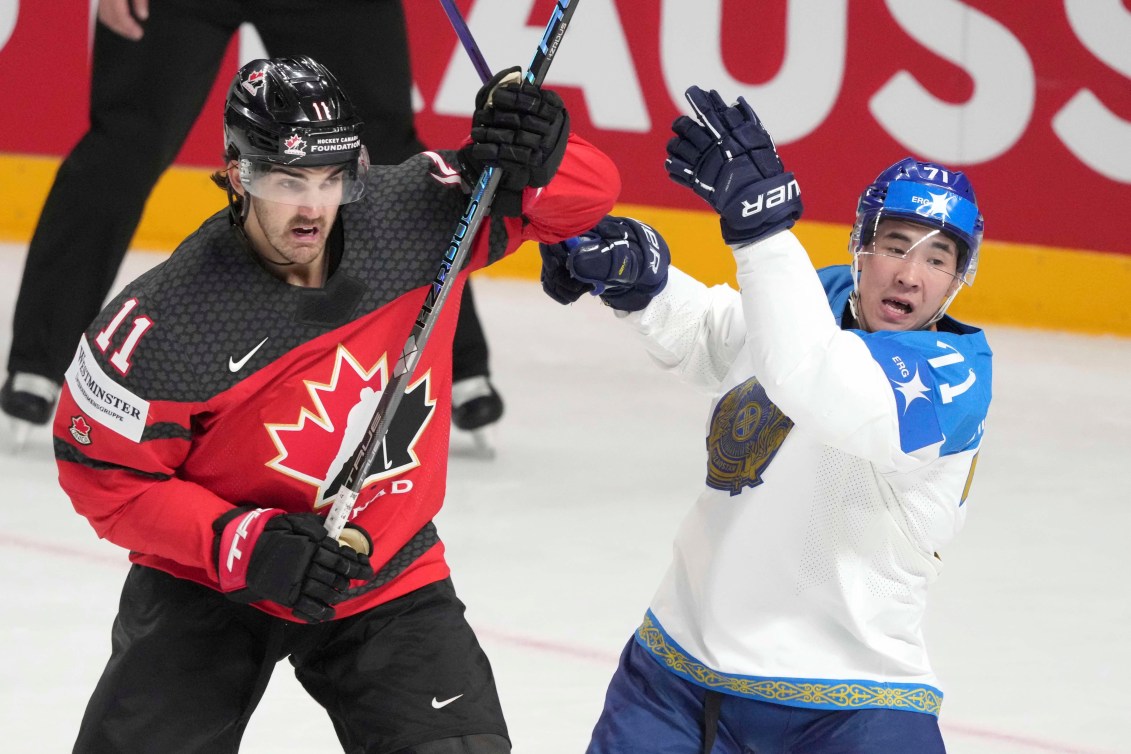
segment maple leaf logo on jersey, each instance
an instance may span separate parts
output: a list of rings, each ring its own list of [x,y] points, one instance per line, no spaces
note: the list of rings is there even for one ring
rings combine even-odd
[[[251,95],[255,96],[265,83],[265,69],[252,72],[242,84],[243,88],[248,91]]]
[[[265,425],[278,453],[266,466],[315,487],[315,510],[331,504],[345,479],[352,454],[364,437],[375,408],[388,381],[387,359],[384,354],[371,368],[365,369],[344,345],[338,345],[330,375],[323,381],[308,379],[303,381],[311,404],[300,406],[295,422]],[[435,398],[430,395],[431,375],[429,370],[406,390],[382,444],[378,449],[374,466],[361,488],[399,475],[421,464],[414,450],[434,411]]]
[[[88,445],[92,442],[90,435],[91,428],[82,415],[72,417],[70,432],[76,441],[83,445]]]
[[[295,133],[284,140],[285,153],[301,157],[306,155],[305,148],[306,144],[299,134]]]

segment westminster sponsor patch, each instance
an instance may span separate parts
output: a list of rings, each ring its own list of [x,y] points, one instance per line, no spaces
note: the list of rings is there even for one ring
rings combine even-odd
[[[135,442],[140,442],[149,412],[149,403],[116,382],[102,370],[84,337],[68,370],[65,379],[74,400],[85,416],[115,432]]]

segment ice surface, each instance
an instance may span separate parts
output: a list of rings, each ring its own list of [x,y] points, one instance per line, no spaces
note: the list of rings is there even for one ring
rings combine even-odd
[[[446,543],[457,587],[494,667],[518,754],[578,754],[584,750],[619,651],[637,624],[666,565],[675,528],[703,484],[705,399],[653,368],[628,331],[592,299],[566,309],[544,297],[533,282],[476,278],[477,302],[490,340],[493,378],[506,403],[506,415],[494,432],[499,455],[492,462],[471,458],[469,436],[454,436],[449,497],[437,523]],[[1131,341],[992,327],[986,328],[996,354],[994,400],[963,533],[943,554],[946,566],[933,590],[926,628],[934,661],[947,692],[941,720],[950,752],[962,753],[1131,751],[1131,592],[1126,585],[1131,509]],[[0,454],[0,565],[4,621],[0,630],[0,728],[5,752],[69,752],[86,703],[109,653],[110,628],[127,562],[124,551],[98,539],[58,488],[47,429],[36,429],[22,455]],[[339,752],[328,720],[281,663],[246,735],[243,753]],[[5,315],[0,350],[6,354],[24,247],[0,244],[0,309]],[[162,257],[131,252],[121,279],[134,276]]]

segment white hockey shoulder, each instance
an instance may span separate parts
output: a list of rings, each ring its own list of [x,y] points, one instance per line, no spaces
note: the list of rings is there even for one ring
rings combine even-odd
[[[712,391],[718,388],[741,348],[745,332],[738,292],[728,286],[720,285],[709,287],[677,268],[671,267],[667,286],[644,310],[621,317],[643,337],[648,352],[661,367],[676,373],[689,384]]]

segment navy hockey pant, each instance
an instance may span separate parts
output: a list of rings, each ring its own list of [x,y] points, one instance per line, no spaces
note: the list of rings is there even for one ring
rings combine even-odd
[[[835,711],[787,706],[718,693],[717,723],[711,754],[943,754],[945,750],[936,717],[928,714],[882,709]],[[711,717],[708,696],[717,694],[689,682],[666,669],[633,639],[629,640],[607,692],[604,709],[594,730],[587,754],[702,754],[705,750],[705,717]]]

